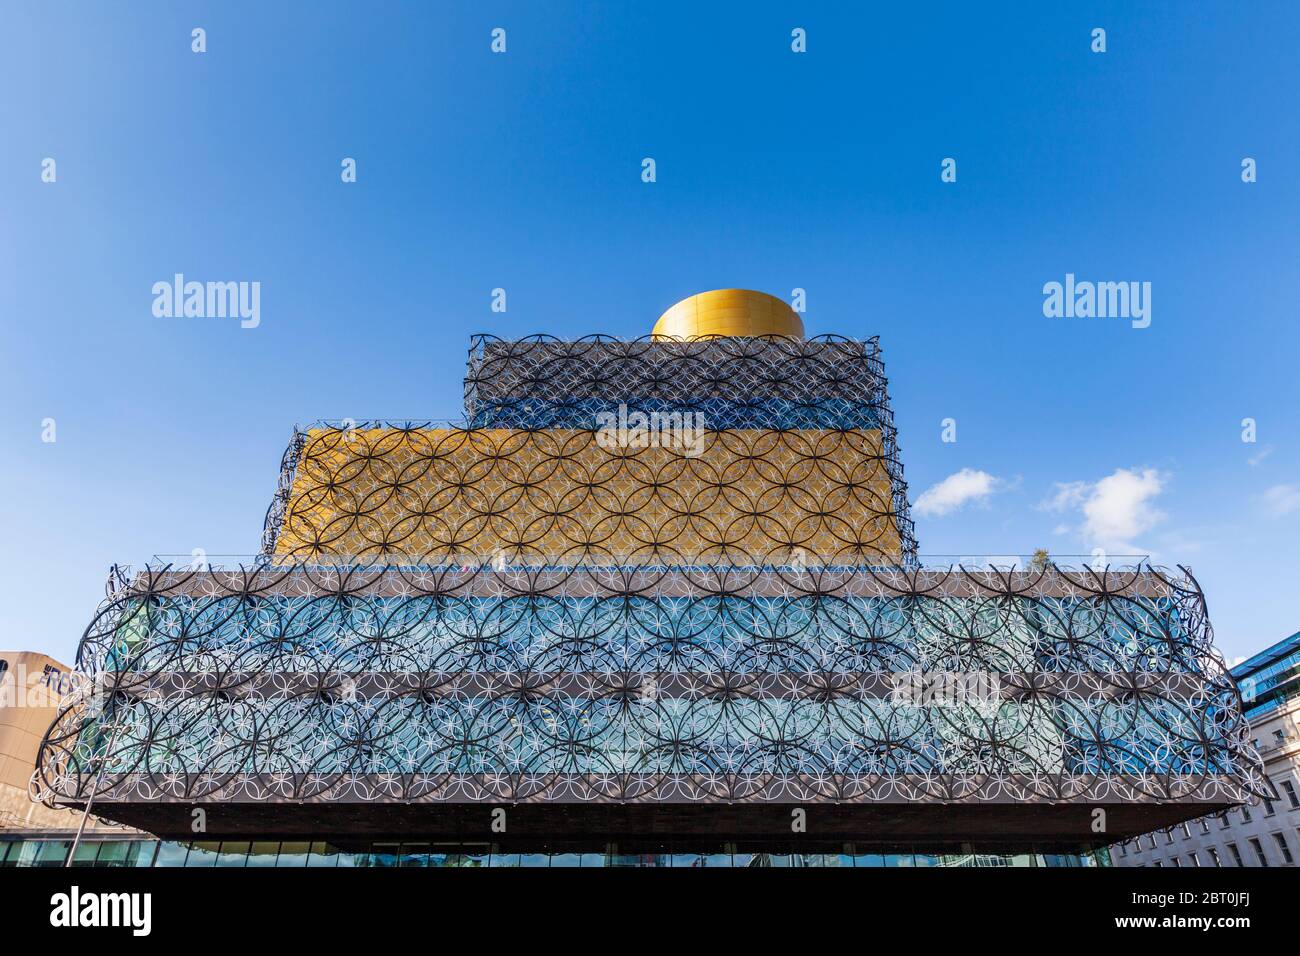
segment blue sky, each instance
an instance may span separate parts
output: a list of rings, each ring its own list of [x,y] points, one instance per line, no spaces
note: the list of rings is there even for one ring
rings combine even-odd
[[[0,645],[72,657],[114,561],[139,565],[156,553],[253,553],[293,423],[329,417],[457,418],[470,332],[643,335],[666,306],[704,288],[806,289],[808,332],[882,337],[912,501],[936,485],[916,519],[923,553],[983,555],[1137,547],[1164,564],[1190,564],[1206,593],[1220,648],[1234,659],[1300,629],[1294,595],[1300,511],[1296,303],[1300,296],[1300,116],[1294,108],[1300,9],[1295,3],[950,5],[847,11],[830,4],[448,4],[138,3],[7,3],[0,17],[0,429],[6,548],[0,554]],[[153,316],[151,286],[179,272],[193,279],[260,281],[262,322]],[[1043,316],[1043,284],[1065,278],[1152,283],[1152,322]],[[357,159],[358,182],[340,182],[341,158]],[[492,288],[507,289],[508,313],[490,312]],[[492,28],[506,28],[507,53],[489,51]],[[790,51],[792,28],[807,29],[807,53]],[[943,158],[957,159],[957,183],[940,182]],[[1090,52],[1092,28],[1107,30],[1107,52]],[[1242,158],[1257,160],[1258,182],[1241,182]],[[192,28],[207,30],[207,53],[191,52]],[[657,183],[641,182],[642,158],[656,159]],[[941,442],[941,420],[957,419],[957,442]],[[1257,443],[1241,442],[1244,417],[1257,420]],[[57,182],[40,181],[44,158],[57,160]],[[41,441],[43,419],[56,420],[57,442]]]

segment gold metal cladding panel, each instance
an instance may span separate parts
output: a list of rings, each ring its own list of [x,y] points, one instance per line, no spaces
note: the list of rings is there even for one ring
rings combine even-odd
[[[331,556],[371,559],[471,559],[503,555],[506,560],[544,559],[558,563],[693,563],[700,559],[741,563],[744,559],[799,560],[801,550],[809,562],[896,563],[902,552],[879,430],[762,430],[700,431],[686,447],[601,447],[596,431],[572,429],[447,429],[314,429],[306,433],[274,554],[299,561]]]

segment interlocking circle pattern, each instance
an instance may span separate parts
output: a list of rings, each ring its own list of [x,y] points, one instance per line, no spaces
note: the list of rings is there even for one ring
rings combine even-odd
[[[47,802],[148,801],[695,803],[1238,802],[1264,789],[1236,686],[1213,646],[1202,593],[1186,569],[1033,566],[1029,571],[923,567],[918,558],[878,344],[833,338],[623,342],[598,336],[569,343],[542,336],[516,341],[477,337],[470,354],[462,424],[342,422],[295,431],[265,523],[262,554],[238,568],[155,566],[115,577],[77,655],[87,683],[44,738],[35,787]],[[614,404],[704,420],[695,446],[600,442],[593,422]],[[907,694],[952,682],[934,679],[975,674],[982,696]]]
[[[1240,800],[1261,790],[1259,761],[1248,744],[1236,687],[1212,647],[1201,596],[1193,581],[1155,568],[1027,572],[757,568],[692,569],[279,567],[264,565],[228,571],[146,570],[106,602],[85,637],[80,665],[100,677],[97,711],[83,702],[67,709],[44,741],[38,778],[47,799],[84,799],[107,738],[114,741],[101,791],[114,800],[471,801],[885,801]],[[996,703],[913,706],[892,697],[894,675],[919,671],[996,673],[1001,691]]]

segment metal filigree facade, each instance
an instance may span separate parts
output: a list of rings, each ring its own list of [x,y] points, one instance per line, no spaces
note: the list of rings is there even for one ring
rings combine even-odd
[[[49,734],[42,782],[67,798],[85,797],[96,755],[114,733],[112,772],[100,784],[104,800],[810,801],[1240,799],[1253,769],[1235,687],[1212,649],[1199,592],[1190,580],[1149,568],[1102,572],[878,571],[819,569],[288,568],[263,566],[233,571],[146,570],[105,603],[85,639],[81,664],[103,676],[106,708],[94,722],[72,711]],[[935,671],[997,673],[998,700],[923,706],[898,700],[898,674]]]
[[[567,342],[540,336],[517,342],[476,335],[470,355],[463,424],[359,422],[321,423],[296,432],[284,457],[280,485],[266,521],[262,550],[278,558],[301,561],[341,558],[369,563],[457,560],[502,553],[509,559],[604,564],[784,561],[797,550],[816,560],[887,566],[915,561],[916,546],[878,343],[839,339],[721,339],[688,342],[620,341],[601,337]],[[606,447],[596,427],[600,415],[619,412],[695,423],[699,430],[671,446],[637,443],[635,430],[623,430],[624,442]]]
[[[152,568],[116,580],[79,648],[79,668],[97,679],[96,694],[68,708],[47,736],[37,774],[44,797],[55,802],[156,803],[646,804],[880,804],[1237,803],[1260,789],[1259,760],[1247,744],[1238,691],[1214,649],[1202,594],[1190,574],[1153,568],[924,569],[918,561],[879,349],[874,340],[733,339],[686,342],[530,339],[516,342],[477,337],[471,352],[462,425],[346,423],[294,432],[257,560],[235,570]],[[599,442],[595,420],[615,407],[704,419],[698,442],[652,446]],[[980,697],[914,695],[937,675],[983,675]]]
[[[878,430],[750,430],[700,431],[689,454],[666,447],[601,447],[596,431],[580,429],[468,429],[328,426],[309,429],[304,438],[273,556],[296,562],[348,557],[366,563],[468,561],[499,553],[507,562],[543,560],[562,565],[706,564],[758,560],[788,561],[796,553],[848,564],[896,565],[903,552]]]

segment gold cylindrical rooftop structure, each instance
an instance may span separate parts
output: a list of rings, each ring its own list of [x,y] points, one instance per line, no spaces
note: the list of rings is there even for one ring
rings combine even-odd
[[[662,314],[652,330],[652,336],[689,339],[712,335],[742,337],[773,335],[804,338],[803,321],[789,304],[779,298],[761,292],[741,289],[721,289],[699,293],[677,303]]]

